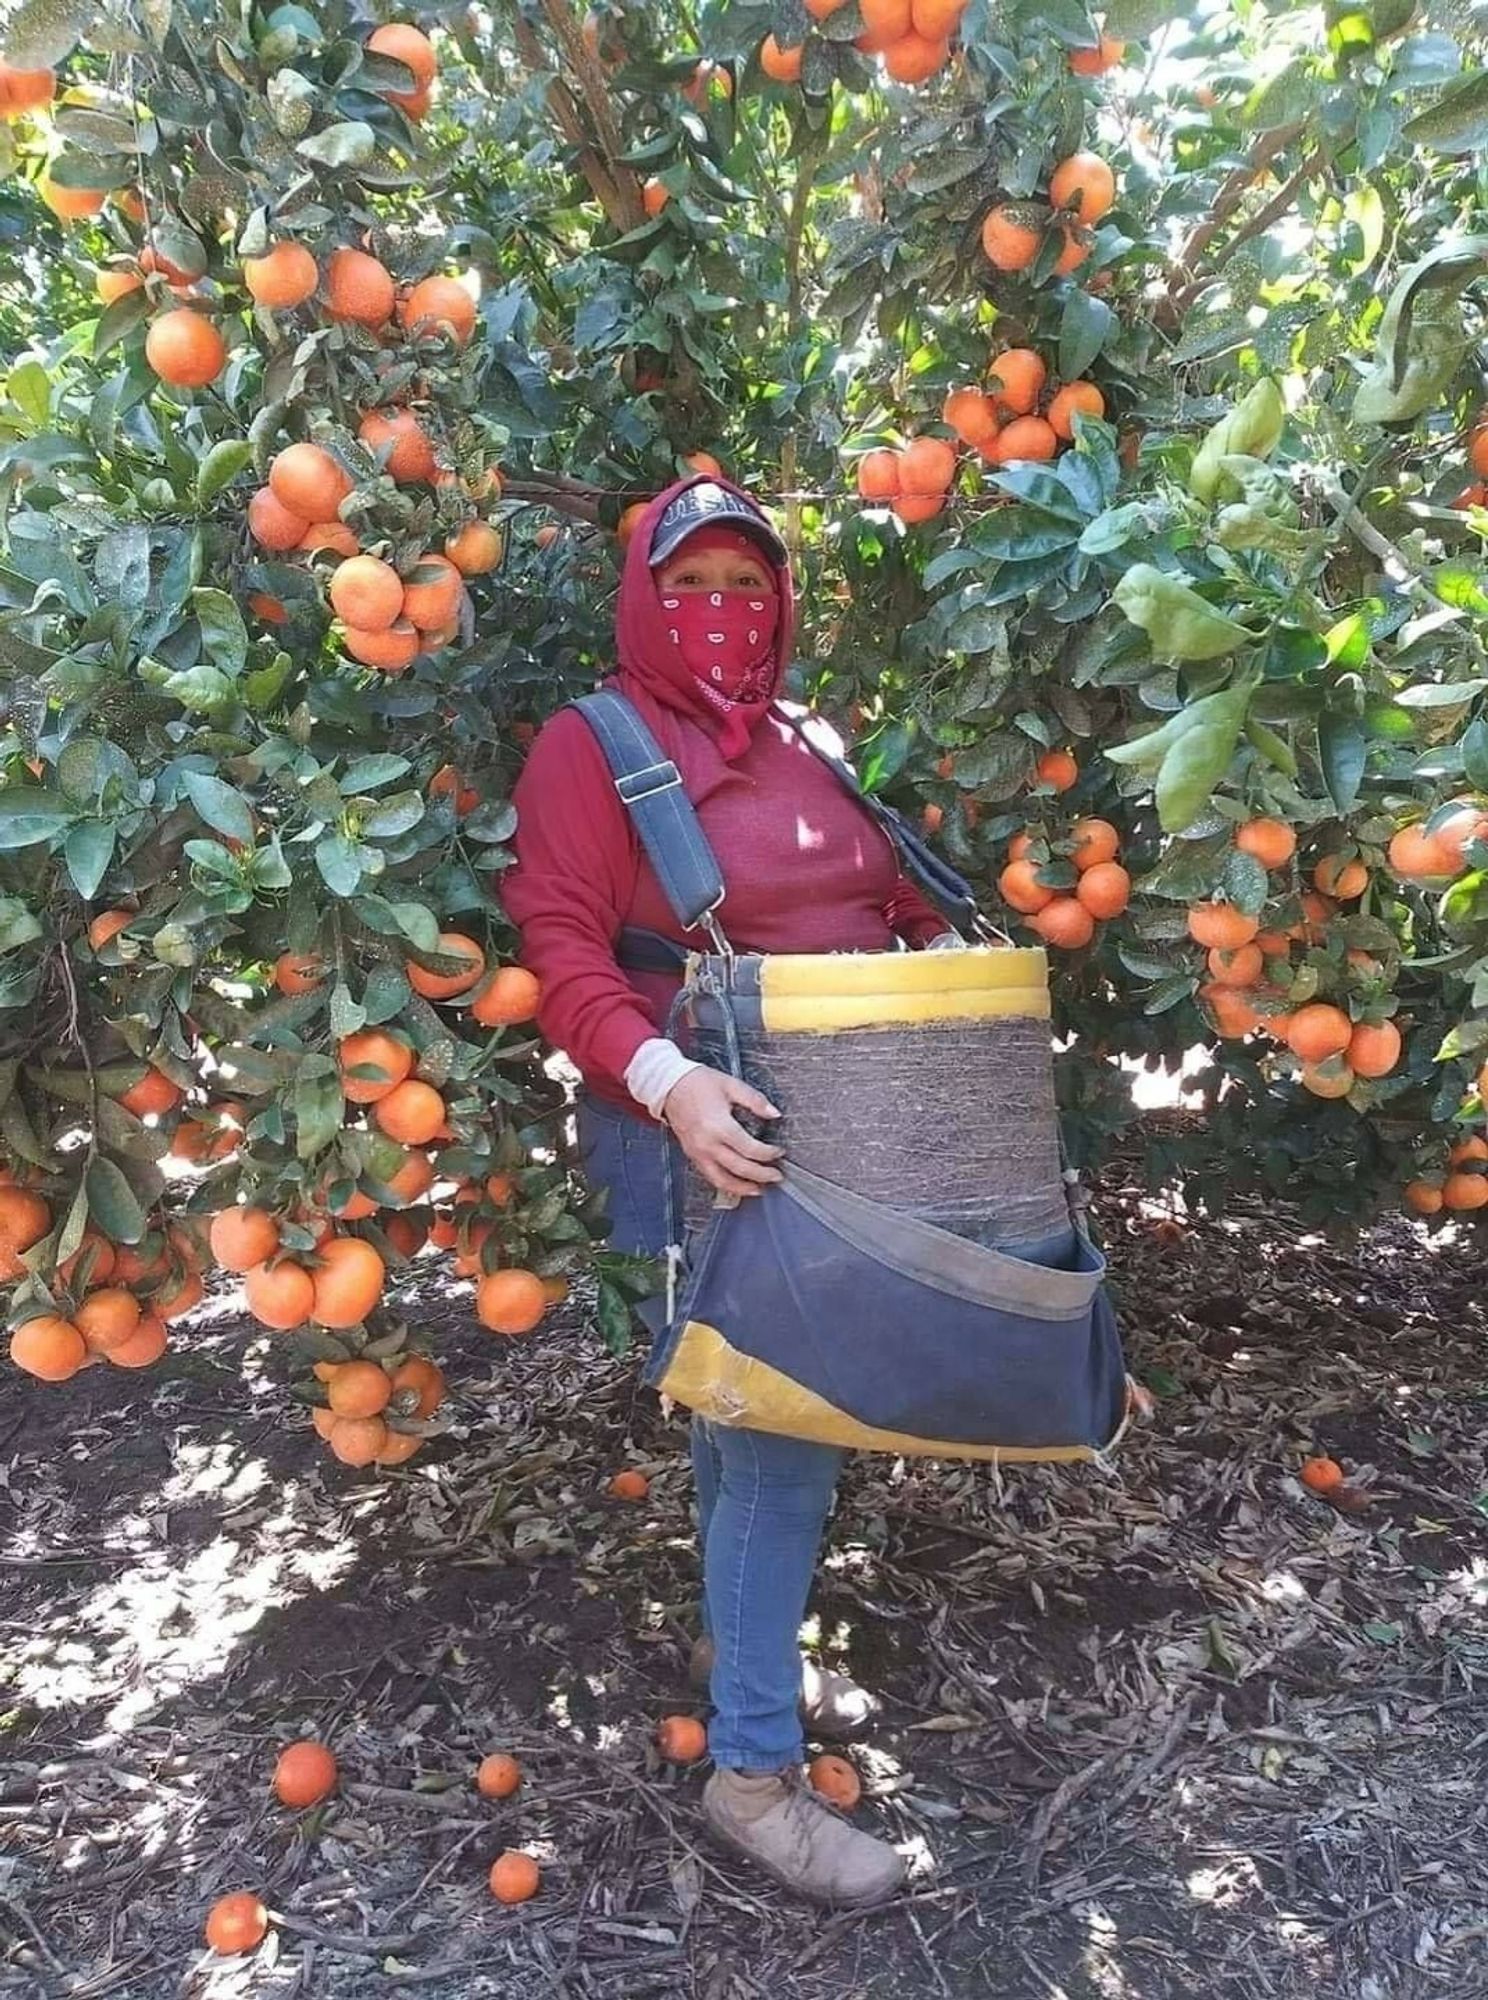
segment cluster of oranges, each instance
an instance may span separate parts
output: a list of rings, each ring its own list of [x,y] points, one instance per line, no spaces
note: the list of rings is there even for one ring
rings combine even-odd
[[[1111,919],[1125,911],[1131,896],[1131,876],[1118,860],[1120,845],[1118,830],[1102,817],[1076,819],[1066,840],[1038,841],[1027,831],[1015,835],[997,885],[1004,901],[1049,945],[1074,951],[1091,943],[1097,922]],[[1053,760],[1051,777],[1040,771],[1041,782],[1051,782],[1066,775],[1062,759],[1074,764],[1068,752],[1049,752],[1041,765]]]
[[[1401,879],[1420,887],[1445,888],[1463,874],[1469,865],[1467,849],[1474,842],[1488,841],[1488,812],[1471,799],[1450,800],[1433,819],[1435,824],[1416,822],[1398,830],[1387,847],[1387,858],[1392,871]]]
[[[1109,164],[1093,151],[1078,151],[1060,162],[1050,176],[1047,206],[1036,202],[1003,202],[993,207],[984,220],[981,239],[984,253],[994,269],[1011,275],[1027,270],[1037,261],[1051,226],[1059,229],[1062,245],[1053,267],[1053,276],[1068,276],[1087,260],[1094,245],[1091,232],[1115,204],[1115,177]]]
[[[1012,348],[993,359],[986,388],[971,386],[953,389],[944,401],[943,419],[959,438],[996,466],[1027,460],[1048,462],[1073,441],[1075,416],[1104,417],[1106,400],[1096,383],[1077,378],[1047,394],[1047,368],[1041,356],[1030,348]]]
[[[858,0],[864,31],[854,39],[854,46],[863,54],[882,58],[886,73],[895,81],[911,85],[925,82],[945,68],[950,59],[952,41],[960,26],[969,0]],[[762,71],[776,82],[795,83],[801,79],[804,45],[782,46],[772,34],[761,46],[759,59]],[[805,0],[806,11],[817,23],[829,19],[847,5],[849,0]]]
[[[305,1811],[323,1803],[339,1788],[340,1772],[335,1754],[324,1744],[306,1737],[287,1746],[278,1757],[270,1782],[277,1801],[291,1811]],[[217,1899],[208,1912],[204,1928],[205,1942],[218,1955],[237,1955],[256,1949],[268,1932],[271,1915],[255,1891],[234,1891]],[[522,1851],[508,1850],[493,1863],[489,1875],[489,1888],[498,1901],[511,1904],[531,1899],[541,1885],[537,1861]],[[480,1797],[497,1802],[510,1798],[520,1789],[524,1775],[517,1759],[504,1753],[492,1753],[480,1759],[471,1780]]]
[[[881,448],[866,452],[857,463],[857,480],[860,496],[874,503],[887,503],[906,525],[928,520],[942,511],[957,471],[957,453],[948,440],[921,436],[899,449]]]
[[[1455,1142],[1448,1151],[1445,1170],[1418,1176],[1407,1183],[1404,1192],[1405,1205],[1417,1215],[1430,1216],[1446,1211],[1461,1213],[1488,1207],[1488,1139],[1474,1132]],[[1487,1069],[1479,1085],[1480,1097],[1488,1076]]]
[[[1208,978],[1198,991],[1220,1037],[1238,1039],[1255,1032],[1267,1033],[1287,1046],[1301,1063],[1300,1081],[1312,1094],[1325,1098],[1344,1098],[1359,1079],[1378,1079],[1393,1071],[1403,1049],[1399,1030],[1390,1019],[1356,1021],[1339,1005],[1315,1000],[1291,1008],[1288,988],[1279,983],[1289,970],[1292,944],[1320,945],[1341,904],[1356,901],[1370,885],[1369,870],[1353,855],[1329,852],[1315,859],[1311,873],[1313,887],[1300,896],[1300,916],[1285,929],[1263,928],[1261,918],[1223,899],[1193,904],[1187,914],[1188,935],[1205,950]],[[1283,821],[1259,816],[1238,826],[1234,845],[1270,871],[1290,865],[1297,850],[1296,832]],[[1346,962],[1357,973],[1377,981],[1382,966],[1370,953],[1350,949]]]

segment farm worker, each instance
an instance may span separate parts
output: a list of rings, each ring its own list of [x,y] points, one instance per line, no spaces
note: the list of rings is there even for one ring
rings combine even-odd
[[[617,613],[618,671],[608,684],[626,696],[676,767],[725,878],[728,939],[737,951],[822,954],[957,942],[944,921],[904,878],[889,840],[773,708],[790,655],[794,607],[788,553],[756,503],[720,481],[689,479],[660,494],[638,523],[628,548]],[[747,1199],[778,1178],[780,1150],[738,1123],[736,1110],[767,1123],[779,1111],[744,1082],[693,1061],[662,1032],[680,979],[677,965],[624,970],[616,953],[621,931],[643,932],[693,950],[642,850],[597,738],[580,712],[564,709],[543,728],[517,787],[516,865],[501,881],[506,908],[522,929],[524,961],[543,982],[542,1028],[584,1074],[579,1136],[590,1180],[609,1190],[613,1248],[655,1257],[681,1236],[682,1153],[716,1190]],[[707,1673],[715,1712],[708,1735],[714,1766],[702,1807],[715,1836],[805,1898],[843,1907],[887,1897],[904,1876],[899,1854],[833,1814],[800,1780],[804,1719],[814,1735],[845,1734],[872,1714],[871,1699],[844,1677],[803,1669],[797,1638],[843,1453],[839,1448],[694,1419],[692,1445],[703,1557],[705,1631],[694,1650],[694,1677]]]

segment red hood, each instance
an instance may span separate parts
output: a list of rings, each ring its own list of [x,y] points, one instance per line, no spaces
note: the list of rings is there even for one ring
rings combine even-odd
[[[694,680],[668,630],[649,560],[652,540],[663,511],[676,496],[714,475],[693,475],[672,485],[653,499],[638,522],[628,546],[616,613],[618,663],[622,678],[666,708],[686,716],[716,738],[719,725],[715,713],[700,696]],[[791,653],[794,623],[793,585],[788,563],[774,569],[780,608],[774,648],[774,683],[771,696],[777,695]],[[725,479],[714,481],[737,495],[764,521],[765,517],[751,496]]]

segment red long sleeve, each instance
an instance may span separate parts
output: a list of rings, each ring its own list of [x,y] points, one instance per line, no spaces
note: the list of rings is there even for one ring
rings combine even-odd
[[[908,877],[901,873],[884,907],[884,917],[890,929],[913,948],[922,949],[930,942],[953,928],[949,921],[931,905]]]
[[[524,961],[543,984],[538,1024],[549,1041],[566,1052],[587,1077],[597,1072],[623,1093],[623,1074],[640,1046],[658,1032],[614,955],[614,941],[630,910],[635,888],[635,849],[628,820],[593,732],[578,713],[562,710],[541,730],[513,795],[520,820],[515,842],[517,864],[501,878],[501,899],[522,933]]]

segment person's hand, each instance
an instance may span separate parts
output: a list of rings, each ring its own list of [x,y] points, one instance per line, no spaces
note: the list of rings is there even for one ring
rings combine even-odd
[[[782,1157],[783,1149],[753,1138],[732,1115],[736,1107],[768,1121],[782,1114],[758,1091],[722,1071],[704,1066],[694,1069],[680,1079],[667,1096],[661,1113],[689,1159],[714,1189],[736,1196],[756,1196],[783,1177],[774,1163]]]

